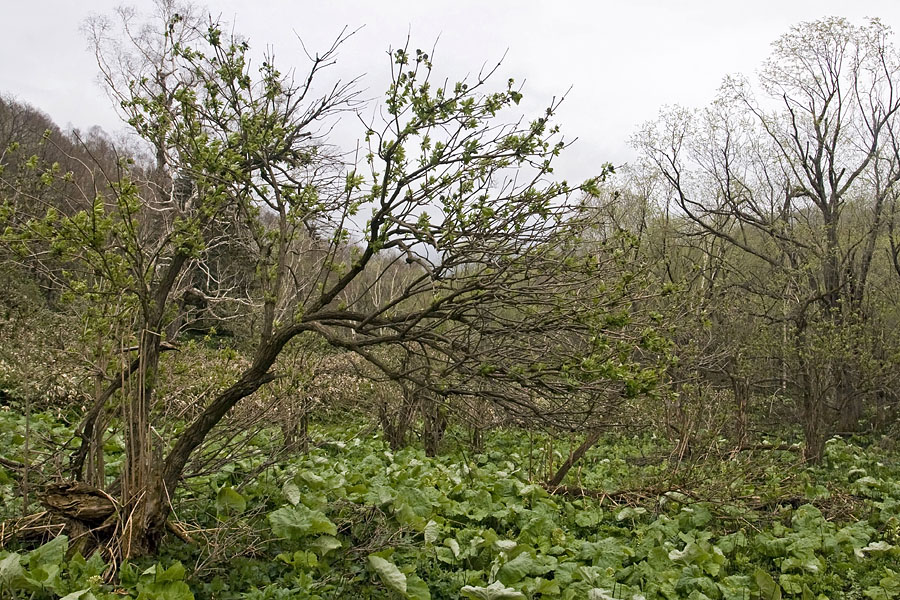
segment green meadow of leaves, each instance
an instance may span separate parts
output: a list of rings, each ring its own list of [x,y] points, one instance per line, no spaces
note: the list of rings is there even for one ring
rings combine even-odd
[[[681,599],[746,600],[860,598],[883,600],[900,597],[900,484],[896,483],[897,455],[837,439],[828,442],[826,464],[786,475],[797,459],[794,453],[771,451],[749,462],[742,459],[674,469],[655,440],[609,436],[588,455],[575,483],[609,494],[605,497],[554,496],[537,483],[536,467],[546,456],[546,446],[515,431],[498,432],[489,441],[489,452],[472,455],[461,450],[433,459],[412,448],[392,453],[377,436],[343,440],[336,429],[316,429],[313,450],[271,465],[256,478],[247,477],[259,464],[242,460],[217,473],[193,479],[184,492],[178,517],[195,539],[191,545],[170,536],[157,562],[120,565],[113,579],[101,554],[82,557],[76,540],[60,536],[34,549],[14,540],[0,554],[0,598],[103,600],[130,598],[144,600],[325,598],[426,599]],[[2,442],[15,451],[21,443],[21,419],[5,412],[0,419]],[[707,481],[689,494],[675,491],[680,476]],[[0,498],[13,499],[11,473],[0,471]],[[623,490],[648,489],[664,481],[671,485],[667,493],[621,494]],[[41,416],[36,429],[59,436],[60,424]],[[110,465],[121,450],[110,445]],[[21,508],[7,505],[3,517]],[[638,460],[642,455],[664,457],[657,460]]]

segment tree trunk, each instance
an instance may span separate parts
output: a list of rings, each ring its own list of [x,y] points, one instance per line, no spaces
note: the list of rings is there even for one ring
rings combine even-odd
[[[81,439],[81,444],[78,450],[71,456],[69,469],[72,477],[77,481],[83,480],[85,461],[89,454],[102,454],[102,448],[96,448],[97,441],[102,439],[103,423],[101,417],[104,408],[111,398],[123,385],[125,380],[129,378],[137,369],[139,365],[139,360],[135,359],[129,366],[128,370],[117,377],[101,392],[97,394],[93,405],[83,418],[77,434]]]
[[[89,450],[86,457],[85,481],[90,484],[102,489],[106,483],[104,441],[107,423],[109,416],[103,412],[97,419],[93,434],[90,439]]]
[[[859,427],[859,422],[862,416],[863,410],[862,396],[857,391],[851,380],[851,375],[846,368],[842,368],[838,374],[839,378],[837,388],[840,395],[839,415],[839,430],[842,432],[856,432]]]
[[[286,410],[287,414],[281,426],[283,438],[283,449],[287,451],[295,451],[299,450],[302,454],[308,452],[309,442],[308,436],[309,418],[309,412],[308,399],[304,396],[300,402],[299,406],[291,401],[287,402]]]
[[[736,446],[739,447],[743,446],[747,439],[749,427],[749,421],[748,408],[750,393],[750,384],[746,377],[736,376],[732,378],[732,384],[736,407],[736,425],[735,430]]]
[[[123,421],[125,425],[125,461],[120,482],[120,500],[124,518],[121,540],[124,559],[154,553],[164,532],[166,519],[170,510],[169,500],[173,487],[166,488],[162,470],[162,448],[154,440],[150,421],[158,373],[163,337],[162,325],[170,294],[188,258],[187,254],[180,251],[175,253],[155,288],[143,299],[143,322],[138,338],[136,369],[131,369],[133,380],[123,376],[121,384],[131,381],[131,392],[123,405]]]
[[[379,408],[379,419],[384,437],[392,450],[396,451],[406,446],[406,438],[414,417],[416,409],[416,399],[413,392],[404,388],[400,406],[391,411],[390,400],[382,402]]]
[[[126,558],[154,553],[165,531],[166,521],[171,509],[170,500],[194,451],[203,443],[209,433],[236,404],[275,378],[269,370],[286,344],[301,332],[309,330],[312,326],[300,323],[285,327],[261,343],[253,363],[236,382],[222,392],[206,407],[182,433],[164,460],[159,454],[159,447],[142,446],[133,449],[134,455],[128,455],[129,468],[122,478],[123,513],[128,516],[123,526],[122,545]],[[136,440],[148,444],[149,436]],[[146,392],[146,381],[143,386],[137,388]],[[139,430],[132,428],[133,434],[141,434]],[[147,407],[139,404],[141,410]]]
[[[168,510],[162,508],[163,498],[159,469],[162,457],[159,445],[154,442],[150,421],[153,397],[159,363],[159,333],[145,328],[141,334],[139,345],[139,364],[131,394],[123,405],[124,415],[126,460],[124,464],[121,481],[121,502],[124,515],[129,515],[123,524],[122,543],[123,559],[155,553],[162,535]]]
[[[423,432],[424,446],[426,456],[432,457],[437,456],[447,427],[447,418],[445,410],[441,403],[430,398],[424,398],[423,414],[424,420]]]
[[[554,475],[548,482],[548,486],[553,487],[560,485],[571,468],[575,464],[585,455],[587,451],[599,441],[601,434],[599,428],[589,432],[582,443],[569,457],[560,467]]]
[[[802,405],[802,418],[805,446],[802,457],[811,464],[819,464],[823,458],[825,438],[824,424],[823,403],[815,389],[810,389],[811,383],[808,383],[804,395]]]
[[[798,370],[801,382],[800,418],[802,425],[805,444],[802,457],[811,464],[817,464],[821,462],[824,453],[825,431],[825,392],[829,387],[822,378],[827,378],[827,366],[813,364],[806,355],[808,346],[806,335],[806,321],[800,318],[796,323],[796,329],[794,335],[794,349],[798,358]]]
[[[127,515],[122,525],[121,543],[123,559],[151,555],[156,553],[165,530],[166,521],[170,512],[171,508],[159,467],[153,467],[145,476],[140,496],[132,497],[129,503],[123,505],[123,515]]]
[[[124,504],[124,514],[129,515],[123,526],[122,541],[123,554],[125,558],[141,556],[155,553],[166,528],[166,522],[171,509],[170,499],[174,494],[186,466],[193,452],[205,439],[207,434],[238,401],[250,395],[275,377],[266,372],[260,373],[250,369],[241,379],[219,395],[195,420],[178,439],[164,462],[159,455],[142,475],[140,494],[134,494],[136,482],[132,471],[129,483],[132,487],[128,504]]]
[[[473,451],[478,452],[483,451],[484,447],[484,438],[483,429],[477,425],[473,425],[471,428],[471,447]]]

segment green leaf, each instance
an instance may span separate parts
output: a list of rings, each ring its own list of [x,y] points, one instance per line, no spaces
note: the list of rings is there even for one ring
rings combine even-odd
[[[868,552],[876,556],[885,554],[895,547],[885,541],[881,540],[876,542],[871,542],[865,547],[854,550],[854,554],[859,558],[864,558]]]
[[[743,575],[731,575],[724,578],[717,582],[717,586],[722,595],[723,600],[746,600],[751,597],[751,577]]]
[[[158,583],[167,582],[182,581],[185,576],[185,569],[180,561],[175,561],[170,567],[160,572],[158,566],[154,564],[154,577],[153,581]],[[149,570],[144,572],[149,573]]]
[[[0,562],[0,587],[8,589],[14,588],[15,582],[24,577],[24,571],[21,566],[20,561],[20,554],[12,553]]]
[[[797,595],[802,593],[804,586],[802,582],[801,576],[793,574],[783,574],[779,576],[779,584],[784,592],[790,595]]]
[[[182,581],[167,581],[163,582],[156,582],[148,584],[143,584],[139,586],[140,592],[138,593],[137,600],[194,600],[194,596],[187,584]]]
[[[583,510],[578,512],[575,516],[575,523],[580,527],[596,527],[602,520],[602,510],[598,509],[591,510]]]
[[[391,589],[405,595],[407,592],[407,577],[391,562],[381,557],[374,555],[369,555],[368,560],[369,564],[386,586]]]
[[[433,520],[429,520],[426,524],[424,530],[424,538],[426,546],[432,546],[437,539],[440,532],[440,526]]]
[[[878,586],[871,586],[865,590],[865,595],[873,600],[890,600],[900,596],[900,577],[890,569],[886,569],[887,575],[881,579]],[[801,600],[807,600],[806,596]]]
[[[64,535],[60,535],[34,550],[28,554],[26,560],[30,568],[34,569],[38,567],[50,565],[58,565],[64,561],[65,554],[68,549],[68,537]]]
[[[534,568],[538,566],[533,558],[527,552],[523,552],[502,566],[497,573],[497,579],[503,583],[508,585],[519,581],[529,574]]]
[[[299,504],[301,500],[301,493],[299,487],[291,481],[289,481],[284,484],[283,488],[283,492],[289,503],[295,506]]]
[[[780,587],[768,573],[758,568],[754,574],[754,578],[759,589],[760,595],[760,600],[782,600],[782,591]]]
[[[218,491],[216,499],[216,508],[217,516],[221,517],[226,516],[242,514],[246,508],[246,501],[241,494],[236,491],[230,486],[225,485]]]
[[[634,519],[639,516],[647,513],[647,509],[642,507],[625,507],[617,513],[616,518],[617,521],[622,521],[626,519]]]
[[[62,600],[95,600],[95,597],[89,588],[76,591],[71,593],[60,599]]]
[[[342,548],[342,543],[338,539],[330,535],[323,535],[308,544],[311,549],[316,550],[319,556],[324,556],[329,552]]]
[[[884,589],[880,587],[876,586],[869,586],[864,593],[866,597],[872,600],[890,600],[896,597],[890,594]],[[808,600],[805,596],[800,600]],[[813,600],[815,599],[811,597]]]
[[[498,581],[486,587],[465,586],[460,590],[463,597],[478,600],[525,600],[526,596],[522,593],[512,588],[508,588]]]
[[[308,485],[311,490],[318,490],[326,487],[326,480],[314,472],[310,471],[304,471],[299,473],[299,477]]]
[[[541,577],[537,577],[534,581],[534,593],[539,593],[545,596],[559,595],[562,592],[557,581],[545,579]]]
[[[407,590],[406,594],[408,599],[413,600],[431,600],[430,590],[426,582],[416,575],[414,574],[407,575]]]
[[[284,507],[269,514],[268,518],[276,535],[291,540],[296,540],[306,536],[318,534],[337,535],[337,527],[320,511],[309,509],[301,504],[295,507]]]

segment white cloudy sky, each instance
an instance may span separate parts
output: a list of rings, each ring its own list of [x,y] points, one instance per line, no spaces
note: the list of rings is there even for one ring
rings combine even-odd
[[[622,163],[633,157],[626,141],[640,123],[654,117],[663,104],[703,105],[711,98],[725,73],[753,73],[767,55],[770,43],[795,23],[837,14],[858,22],[874,16],[900,29],[900,3],[896,0],[765,0],[721,1],[632,0],[628,1],[444,0],[319,1],[303,0],[211,0],[197,3],[229,22],[257,48],[272,47],[282,68],[303,66],[303,55],[295,33],[312,49],[325,47],[345,26],[362,29],[345,44],[338,68],[345,78],[365,73],[362,83],[369,98],[383,92],[389,66],[386,49],[404,43],[409,33],[414,47],[430,48],[439,35],[435,65],[451,79],[470,73],[508,53],[500,75],[524,81],[528,108],[537,110],[552,97],[572,88],[559,115],[568,138],[579,138],[557,170],[568,178],[584,178],[597,171],[602,162]],[[79,26],[91,12],[108,13],[122,0],[1,0],[6,25],[0,40],[0,92],[37,106],[62,125],[83,128],[98,124],[112,131],[120,127],[105,95],[96,80],[96,69]],[[123,3],[146,9],[151,0],[135,0]]]

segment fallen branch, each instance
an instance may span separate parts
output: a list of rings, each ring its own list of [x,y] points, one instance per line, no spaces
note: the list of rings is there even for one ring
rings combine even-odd
[[[43,511],[17,519],[6,521],[0,523],[0,548],[4,547],[14,537],[19,540],[48,539],[55,537],[62,533],[66,527],[66,523],[48,511]]]
[[[776,445],[761,443],[763,444],[753,444],[740,446],[732,450],[732,452],[757,451],[775,451],[802,452],[802,446],[795,444],[787,444],[785,443]]]
[[[559,495],[571,497],[586,497],[600,499],[601,503],[608,499],[614,504],[637,504],[643,501],[655,500],[668,494],[680,494],[694,501],[700,501],[694,494],[680,489],[667,489],[663,490],[653,489],[646,489],[624,490],[616,492],[606,492],[598,490],[593,490],[574,486],[542,484],[545,489],[552,495]]]
[[[195,544],[195,540],[189,535],[185,529],[178,524],[172,521],[166,520],[166,529],[184,542],[192,545]]]
[[[25,464],[20,462],[9,459],[7,459],[0,455],[0,465],[17,471],[21,471],[25,470],[26,466]]]

